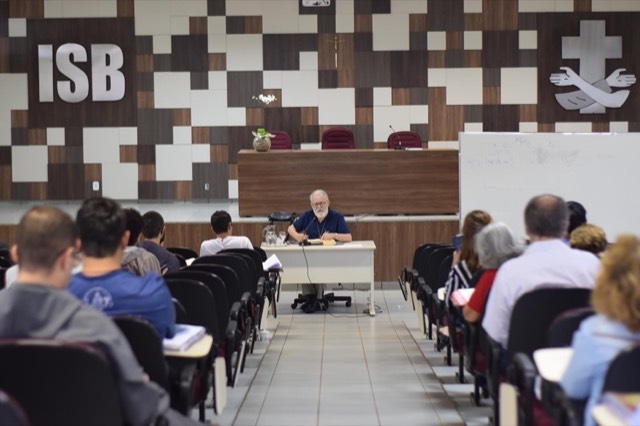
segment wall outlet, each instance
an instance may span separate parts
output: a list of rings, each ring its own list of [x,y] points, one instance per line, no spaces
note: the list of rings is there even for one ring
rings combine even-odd
[[[204,185],[204,189],[205,191],[209,191],[209,183],[205,183]]]
[[[100,182],[98,181],[93,181],[92,184],[92,190],[95,191],[99,191],[100,189]]]

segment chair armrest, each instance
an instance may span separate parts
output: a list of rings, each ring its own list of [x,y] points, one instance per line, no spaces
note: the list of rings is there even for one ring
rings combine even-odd
[[[256,293],[258,297],[259,298],[266,297],[270,287],[265,285],[265,278],[266,277],[262,276],[258,278]]]
[[[517,388],[519,396],[519,403],[522,407],[522,411],[525,417],[525,424],[533,424],[533,407],[535,396],[534,384],[538,372],[532,359],[525,353],[518,352],[514,354],[513,359],[508,368],[507,375],[508,381]]]
[[[234,342],[238,332],[238,324],[236,320],[230,320],[227,325],[227,330],[226,328],[225,334],[227,341],[228,344]]]

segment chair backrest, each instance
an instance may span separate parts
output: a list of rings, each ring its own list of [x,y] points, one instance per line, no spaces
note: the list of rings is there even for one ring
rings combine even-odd
[[[0,340],[0,387],[13,396],[28,414],[33,424],[80,425],[123,425],[123,420],[119,393],[109,361],[101,352],[91,345],[83,343],[32,339]]]
[[[162,343],[156,331],[150,323],[140,318],[134,317],[114,317],[113,320],[120,329],[127,339],[138,362],[150,379],[162,387],[169,392],[169,387],[168,372],[164,357]]]
[[[248,291],[251,295],[255,295],[257,292],[257,277],[255,280],[255,274],[250,267],[247,261],[239,255],[229,253],[225,254],[219,254],[208,256],[202,256],[195,260],[192,265],[197,264],[204,264],[208,263],[215,264],[220,264],[229,267],[235,271],[238,276],[238,280],[240,287],[241,293]]]
[[[165,274],[164,279],[171,279],[175,278],[180,279],[184,278],[202,282],[211,291],[216,307],[215,313],[217,314],[218,326],[222,333],[227,327],[229,319],[230,306],[227,292],[225,284],[221,278],[210,272],[183,269],[183,270],[173,273]]]
[[[221,334],[218,322],[215,303],[211,291],[202,282],[191,279],[183,278],[167,278],[165,281],[173,297],[180,301],[187,313],[187,324],[204,326],[208,333],[212,335],[214,341],[217,345],[221,340]]]
[[[253,249],[241,248],[232,248],[228,249],[223,249],[220,253],[224,254],[225,253],[239,253],[248,256],[251,260],[253,267],[259,271],[263,271],[262,264],[262,259],[260,253]]]
[[[558,347],[571,346],[572,340],[574,333],[579,327],[582,321],[596,313],[592,307],[581,307],[579,308],[573,308],[561,313],[552,321],[547,334],[547,346],[552,347]]]
[[[415,253],[414,251],[413,267],[418,273],[419,276],[424,278],[427,274],[428,259],[432,252],[439,248],[447,246],[447,244],[439,243],[430,243],[422,245],[418,250],[417,248]]]
[[[197,258],[199,254],[195,251],[189,248],[183,247],[167,247],[167,250],[174,254],[180,255],[181,256],[185,259]]]
[[[193,270],[198,271],[203,271],[212,273],[221,278],[225,284],[225,287],[227,291],[227,296],[230,306],[235,302],[240,301],[242,294],[242,290],[237,273],[231,268],[227,266],[219,264],[197,264],[191,265],[183,271],[189,271]]]
[[[533,352],[537,349],[545,347],[547,343],[547,334],[552,321],[561,313],[572,308],[589,306],[591,290],[579,288],[545,287],[532,291],[521,296],[516,302],[513,309],[510,323],[507,349],[508,363],[516,352],[523,352],[533,359]]]
[[[324,131],[322,135],[322,149],[354,149],[354,137],[352,131],[346,128],[331,128]]]
[[[172,301],[176,315],[176,323],[182,324],[186,324],[188,322],[188,318],[185,307],[182,304],[179,300],[174,297],[172,297]]]
[[[422,143],[419,134],[415,132],[411,131],[398,131],[390,134],[387,140],[387,149],[413,148],[422,148]]]
[[[0,390],[0,423],[4,426],[28,426],[29,422],[28,418],[21,405],[13,397],[2,390]]]
[[[640,392],[640,368],[637,367],[640,365],[640,345],[632,347],[628,350],[620,352],[613,360],[609,366],[605,378],[603,388],[603,392],[607,391],[618,392]]]
[[[259,253],[260,256],[262,260],[262,262],[266,261],[268,257],[266,253],[266,251],[259,247],[255,246],[254,245],[254,250]]]
[[[292,142],[290,136],[286,131],[276,130],[269,130],[269,133],[273,135],[271,139],[271,149],[277,149],[288,150],[292,149]]]
[[[427,285],[436,293],[438,289],[444,285],[447,276],[441,277],[440,273],[443,262],[447,257],[451,256],[454,250],[453,246],[447,245],[446,246],[436,247],[429,255],[426,261],[426,266],[424,278]]]

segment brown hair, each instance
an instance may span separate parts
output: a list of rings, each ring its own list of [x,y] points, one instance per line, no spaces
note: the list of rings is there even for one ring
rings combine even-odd
[[[595,286],[590,299],[595,311],[614,321],[622,323],[631,331],[635,332],[640,331],[640,241],[635,235],[624,234],[619,236],[616,242],[607,250],[602,258],[602,264],[599,272],[596,277]]]
[[[60,255],[69,247],[74,247],[78,236],[76,225],[70,216],[56,207],[48,206],[36,206],[27,211],[20,220],[16,230],[16,241],[18,257],[20,268],[26,271],[51,271]]]
[[[581,225],[571,232],[569,240],[570,247],[590,252],[594,254],[598,255],[604,251],[608,244],[604,230],[599,226],[592,224],[585,224]]]
[[[464,260],[471,271],[474,272],[479,268],[479,263],[477,254],[474,248],[474,236],[487,225],[492,222],[491,216],[486,212],[482,210],[473,210],[466,215],[463,223],[462,230],[461,255],[461,260]]]

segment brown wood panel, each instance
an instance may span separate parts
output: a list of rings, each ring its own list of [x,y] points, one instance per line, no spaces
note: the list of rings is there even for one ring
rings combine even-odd
[[[335,208],[347,215],[372,214],[429,214],[458,212],[458,150],[393,151],[369,150],[283,151],[272,151],[261,153],[243,149],[238,155],[239,211],[241,216],[266,216],[276,210],[288,210],[301,212],[309,208],[308,197],[313,190],[321,188],[327,191]]]
[[[11,110],[11,128],[24,128],[28,127],[28,110]]]
[[[135,9],[134,0],[117,0],[117,17],[134,17],[134,13]]]
[[[458,232],[459,224],[457,220],[439,220],[435,221],[383,221],[347,222],[355,240],[372,240],[376,243],[374,276],[376,281],[394,281],[402,268],[411,264],[414,250],[419,244],[427,242],[449,242],[452,235]],[[165,246],[183,246],[198,251],[202,241],[213,237],[208,218],[203,218],[203,223],[167,223]],[[234,221],[234,235],[246,235],[254,245],[260,245],[262,240],[262,229],[268,224],[265,218],[264,223],[248,223],[240,221]],[[278,230],[285,230],[287,225],[279,225]],[[0,226],[0,237],[2,230]]]

